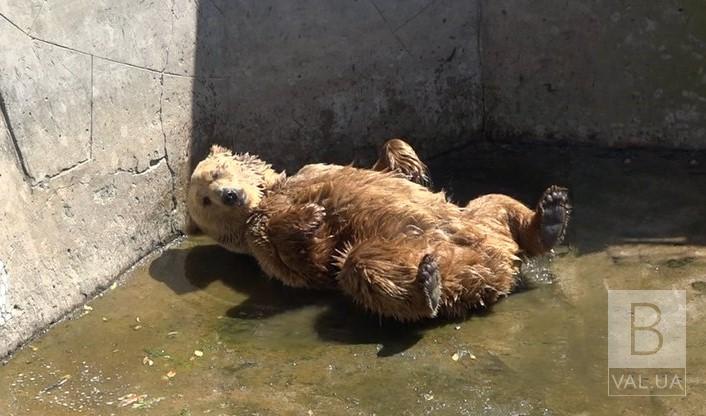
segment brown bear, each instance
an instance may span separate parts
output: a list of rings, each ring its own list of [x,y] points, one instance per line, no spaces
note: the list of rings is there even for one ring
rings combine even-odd
[[[490,305],[511,292],[515,285],[522,255],[536,256],[547,252],[563,239],[570,213],[567,189],[553,186],[544,192],[534,210],[505,195],[494,194],[482,196],[461,207],[449,202],[443,192],[434,193],[419,183],[427,180],[426,168],[409,145],[398,139],[385,144],[374,170],[323,164],[308,165],[289,178],[255,156],[234,153],[214,145],[209,156],[198,164],[190,180],[187,203],[190,217],[196,226],[229,250],[253,255],[266,273],[290,286],[316,288],[338,288],[371,312],[403,321],[413,321],[438,316],[459,317],[474,309]]]

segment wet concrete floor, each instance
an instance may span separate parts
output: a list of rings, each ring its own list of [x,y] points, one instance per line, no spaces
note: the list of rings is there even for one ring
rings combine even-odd
[[[509,296],[489,311],[458,321],[435,321],[404,326],[367,315],[336,294],[286,288],[264,276],[253,259],[225,251],[206,239],[189,239],[150,257],[117,285],[16,353],[0,369],[0,415],[373,415],[701,415],[706,398],[706,250],[706,159],[702,153],[592,150],[517,146],[479,146],[440,156],[430,161],[435,186],[446,189],[454,201],[463,202],[481,193],[504,192],[532,204],[546,186],[556,183],[570,186],[575,208],[568,240],[553,258],[530,263],[524,272],[531,289]],[[686,397],[608,397],[607,289],[685,289],[687,294]]]

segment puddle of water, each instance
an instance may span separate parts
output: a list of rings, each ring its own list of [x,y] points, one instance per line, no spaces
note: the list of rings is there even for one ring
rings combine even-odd
[[[571,248],[558,254],[548,266],[528,269],[533,289],[512,295],[487,313],[456,322],[437,322],[407,326],[367,316],[337,294],[289,289],[264,277],[252,259],[227,252],[204,239],[189,240],[154,256],[142,267],[138,267],[126,282],[90,303],[76,318],[65,321],[22,350],[0,369],[0,415],[130,415],[135,414],[190,415],[292,414],[409,415],[616,415],[701,414],[706,395],[704,384],[706,333],[702,317],[706,308],[706,268],[705,241],[706,176],[694,170],[691,155],[632,154],[628,165],[623,155],[577,154],[512,150],[501,155],[507,166],[497,166],[498,154],[447,157],[437,179],[461,202],[478,193],[500,190],[530,201],[552,182],[571,185],[576,208],[569,240]],[[688,302],[687,347],[687,397],[607,397],[607,288],[686,289]],[[517,169],[527,169],[520,184],[511,181]]]

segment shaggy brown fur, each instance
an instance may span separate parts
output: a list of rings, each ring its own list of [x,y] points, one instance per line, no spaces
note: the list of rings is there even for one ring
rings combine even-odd
[[[207,234],[232,251],[253,255],[266,273],[291,286],[319,288],[337,287],[368,310],[404,321],[412,321],[439,315],[459,316],[475,308],[492,304],[513,289],[521,255],[538,255],[546,252],[562,239],[570,215],[566,189],[551,187],[544,193],[535,211],[505,195],[488,195],[472,200],[463,208],[448,202],[443,192],[435,193],[407,179],[424,181],[426,169],[409,145],[399,140],[387,144],[375,166],[379,171],[323,164],[307,165],[291,178],[274,171],[270,166],[253,156],[233,154],[225,149],[214,146],[210,155],[198,165],[192,176],[188,194],[188,208],[193,221]]]
[[[374,170],[384,172],[399,172],[405,177],[413,182],[426,185],[429,181],[427,166],[423,163],[410,145],[401,139],[390,139],[382,147],[379,154],[379,158],[372,168]]]

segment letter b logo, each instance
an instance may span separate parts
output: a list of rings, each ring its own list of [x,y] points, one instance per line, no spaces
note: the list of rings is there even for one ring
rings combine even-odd
[[[686,358],[686,293],[682,290],[608,290],[608,356],[609,368],[685,368]]]
[[[639,303],[631,303],[631,355],[650,355],[655,354],[663,347],[663,334],[654,328],[661,322],[661,311],[657,305],[652,303],[637,302]],[[649,343],[644,341],[639,343],[642,348],[638,348],[636,344],[636,338],[641,339],[649,338],[652,334],[654,348],[650,349],[642,349]],[[649,320],[652,318],[654,319],[647,325],[642,324],[645,320]],[[639,326],[637,323],[641,323]]]

